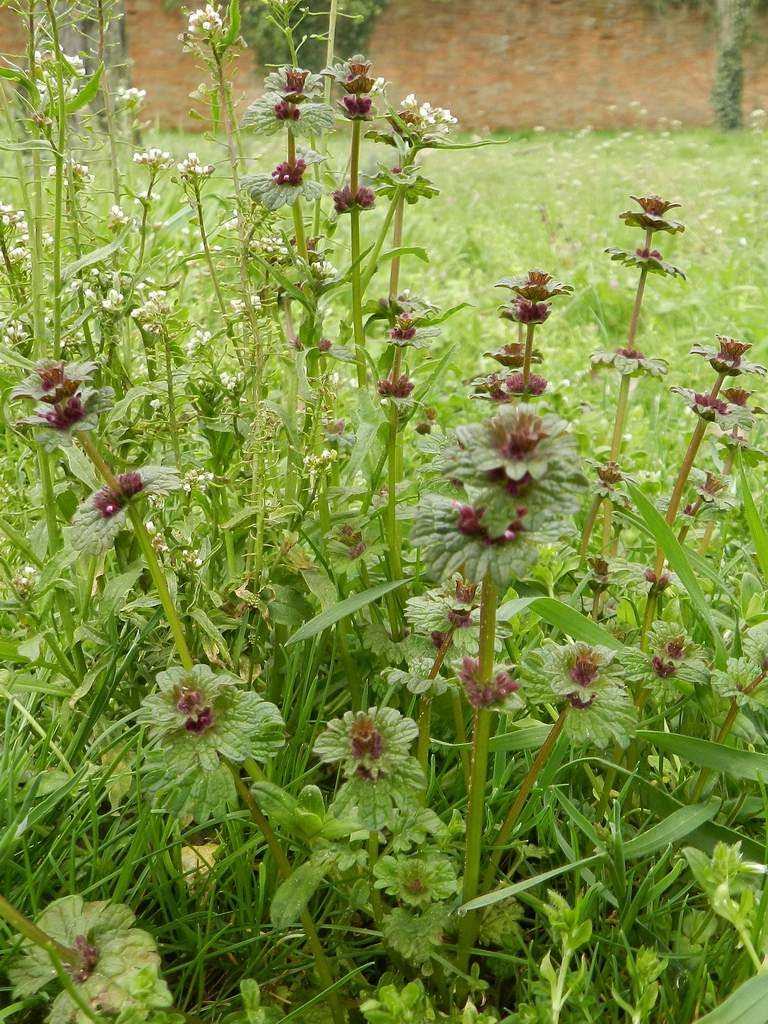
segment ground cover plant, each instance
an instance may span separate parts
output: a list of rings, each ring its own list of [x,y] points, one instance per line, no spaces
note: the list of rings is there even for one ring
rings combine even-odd
[[[49,2],[22,9],[29,51],[3,68],[5,198],[0,222],[3,427],[0,917],[5,1017],[21,1020],[322,1022],[764,1021],[768,1018],[765,743],[768,649],[760,356],[763,181],[760,132],[729,141],[683,133],[471,140],[448,113],[420,98],[391,96],[364,56],[337,54],[331,17],[324,68],[303,69],[296,3],[267,6],[293,61],[268,69],[263,92],[239,110],[229,82],[240,39],[238,6],[190,11],[182,45],[197,55],[213,129],[207,137],[158,137],[141,126],[141,93],[116,86],[109,65],[105,8],[62,12]],[[93,16],[95,69],[61,47],[69,17]]]

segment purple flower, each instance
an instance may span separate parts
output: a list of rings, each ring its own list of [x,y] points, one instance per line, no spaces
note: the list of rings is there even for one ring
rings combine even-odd
[[[568,693],[567,698],[571,707],[575,710],[587,710],[591,708],[595,700],[596,694],[592,694],[590,697],[585,697],[577,692]]]
[[[347,117],[351,119],[366,118],[370,113],[372,105],[372,101],[369,96],[359,95],[347,95],[343,97],[342,102]]]
[[[520,534],[526,530],[523,521],[529,510],[525,507],[519,507],[516,511],[516,519],[509,524],[502,534],[492,537],[481,521],[485,508],[476,509],[468,505],[462,505],[457,502],[455,506],[459,514],[457,525],[459,532],[466,536],[477,537],[486,545],[500,544],[515,541]]]
[[[369,209],[374,205],[375,199],[375,193],[369,188],[360,186],[354,194],[349,185],[346,185],[341,189],[334,191],[332,195],[335,209],[337,213],[342,214],[349,212],[353,209]]]
[[[677,670],[676,666],[670,661],[666,661],[657,655],[654,655],[652,659],[652,665],[655,675],[660,678],[668,678],[674,675]]]
[[[583,687],[587,687],[595,681],[600,674],[601,662],[595,654],[588,649],[580,652],[567,671],[574,682]]]
[[[548,381],[543,376],[536,374],[530,374],[526,385],[522,372],[516,372],[507,377],[503,383],[507,396],[518,396],[525,395],[538,396],[544,393],[548,385]]]
[[[504,318],[528,325],[545,323],[551,312],[551,306],[545,302],[537,302],[517,296],[509,306],[503,308],[501,315]]]
[[[389,335],[391,338],[399,340],[412,340],[416,334],[416,327],[414,321],[408,316],[404,314],[397,317],[394,327],[390,330]]]
[[[283,185],[298,186],[302,184],[304,172],[306,168],[305,160],[297,159],[293,164],[286,161],[279,164],[273,171],[271,175],[276,184]]]
[[[450,609],[447,614],[448,620],[452,627],[459,629],[469,628],[472,624],[471,612],[463,609]]]
[[[410,380],[405,373],[396,378],[390,377],[382,379],[377,382],[377,389],[380,396],[398,399],[404,399],[410,396],[415,386],[414,382]]]
[[[330,339],[326,338],[321,338],[318,343],[318,350],[323,353],[328,351],[332,348],[332,343]]]
[[[501,703],[508,697],[520,689],[520,683],[516,680],[505,670],[497,671],[488,682],[481,683],[478,679],[479,663],[476,659],[465,657],[458,675],[464,687],[466,696],[472,706],[478,708],[487,707]]]
[[[709,394],[705,394],[695,393],[694,397],[696,405],[700,410],[700,415],[705,419],[709,418],[714,419],[714,414],[719,413],[726,416],[729,413],[728,404],[720,399]]]
[[[285,82],[286,90],[284,94],[285,97],[293,96],[297,97],[302,96],[306,81],[309,76],[310,72],[306,70],[295,68],[285,70]]]
[[[79,956],[79,964],[66,965],[67,971],[75,984],[81,984],[88,980],[98,964],[99,953],[96,947],[89,942],[86,935],[77,935],[74,940],[72,946]]]
[[[93,497],[93,504],[104,519],[110,519],[124,508],[127,500],[144,489],[144,483],[138,471],[129,471],[117,477],[119,488],[118,492],[107,486],[101,488]]]
[[[752,392],[740,387],[731,387],[733,388],[724,389],[723,394],[729,403],[741,407],[745,407]]]
[[[78,423],[85,419],[88,414],[79,394],[74,394],[43,414],[43,419],[52,427],[59,430],[68,430]]]
[[[177,709],[185,716],[184,729],[189,733],[196,735],[202,734],[215,724],[215,720],[212,708],[206,701],[205,695],[201,691],[183,689],[180,694],[176,704]]]
[[[290,120],[297,121],[300,117],[300,111],[298,107],[284,100],[280,100],[274,107],[274,113],[279,121],[286,121]]]
[[[649,568],[645,570],[644,575],[645,580],[650,583],[652,587],[657,589],[658,591],[662,591],[670,585],[671,580],[668,574],[662,572],[658,577],[655,571]]]
[[[377,760],[381,757],[384,749],[384,740],[382,734],[376,727],[372,719],[367,715],[359,715],[352,725],[350,736],[352,757],[361,760],[367,757]]]

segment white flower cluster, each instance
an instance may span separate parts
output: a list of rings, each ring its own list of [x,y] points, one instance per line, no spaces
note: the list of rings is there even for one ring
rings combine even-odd
[[[234,392],[243,382],[243,373],[238,373],[234,374],[224,371],[220,375],[220,380],[222,385],[227,391]]]
[[[156,172],[171,167],[174,162],[171,154],[156,147],[152,147],[146,151],[139,153],[134,153],[133,158],[133,162],[138,165],[147,166],[151,171]]]
[[[26,325],[22,322],[17,320],[6,319],[0,327],[0,340],[5,346],[12,347],[23,344],[30,339],[30,332]]]
[[[311,454],[304,457],[303,463],[308,472],[309,476],[313,477],[319,473],[327,470],[338,458],[338,452],[334,449],[324,448],[319,455]]]
[[[215,169],[212,164],[202,164],[195,152],[190,152],[185,159],[177,164],[177,169],[183,181],[190,184],[196,184],[208,178],[213,174]]]
[[[36,584],[39,575],[34,566],[26,565],[12,577],[12,584],[19,597],[23,599],[27,598]]]
[[[232,314],[235,319],[240,319],[245,317],[246,313],[246,304],[244,300],[239,298],[231,300],[230,304],[232,309]],[[257,294],[250,295],[250,302],[253,309],[256,312],[260,311],[262,306],[261,300]]]
[[[113,204],[111,207],[108,220],[108,227],[113,231],[117,231],[127,226],[131,223],[131,219],[129,215],[123,211],[119,205]]]
[[[119,86],[115,94],[115,103],[118,109],[131,110],[138,110],[142,105],[146,97],[146,90],[132,87]]]
[[[73,159],[67,159],[64,168],[65,178],[70,176],[75,189],[80,189],[91,184],[95,180],[95,176],[90,171],[88,165],[80,163]],[[49,168],[49,176],[54,178],[56,171],[56,167],[52,164]]]
[[[402,102],[400,109],[416,115],[421,121],[424,128],[428,129],[433,133],[446,136],[459,121],[448,108],[434,107],[428,102],[419,103],[414,94],[408,94]]]
[[[38,73],[37,87],[44,107],[58,101],[58,90],[57,61],[56,57],[51,51],[35,51],[35,62]],[[85,66],[79,55],[69,55],[62,53],[62,71],[64,99],[68,101],[76,97],[79,90],[78,80],[84,77],[86,73]]]
[[[186,343],[185,350],[188,356],[192,356],[197,350],[208,346],[212,339],[212,332],[203,330],[196,330]]]
[[[337,268],[327,260],[323,259],[311,263],[310,268],[314,276],[323,281],[334,278],[338,272]]]
[[[161,335],[165,329],[172,312],[172,306],[165,293],[157,289],[149,292],[142,305],[135,307],[131,313],[131,317],[136,320],[141,328],[151,334]]]
[[[221,14],[215,5],[209,3],[203,8],[195,10],[189,14],[187,32],[190,37],[202,41],[210,41],[222,32],[224,23]]]
[[[4,261],[11,265],[11,273],[17,273],[26,278],[31,271],[31,254],[29,250],[29,231],[27,222],[23,211],[18,211],[8,204],[0,204],[0,236],[5,247]]]
[[[261,254],[265,259],[277,262],[290,258],[291,249],[289,244],[282,235],[275,233],[253,240],[251,245],[254,252]]]
[[[181,556],[184,563],[188,568],[199,568],[203,566],[203,561],[198,552],[188,548],[184,548],[181,553]]]
[[[195,490],[205,493],[209,484],[213,482],[215,478],[213,472],[191,469],[185,474],[182,484],[182,490],[186,493],[190,493]]]
[[[115,316],[120,314],[125,300],[123,293],[111,287],[101,302],[101,309],[104,313]]]
[[[27,225],[24,212],[16,210],[9,204],[0,203],[0,231],[5,235],[7,229],[18,230],[27,234]]]

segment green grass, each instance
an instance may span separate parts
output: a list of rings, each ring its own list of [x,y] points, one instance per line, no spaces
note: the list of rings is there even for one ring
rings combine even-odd
[[[268,912],[278,881],[275,862],[244,806],[226,807],[205,823],[170,817],[153,801],[142,765],[146,739],[134,716],[155,677],[173,658],[169,637],[130,534],[96,564],[48,562],[34,450],[14,426],[19,406],[8,407],[0,466],[4,518],[30,542],[49,585],[20,600],[10,580],[29,559],[11,544],[2,553],[0,709],[3,713],[0,784],[0,892],[34,918],[50,901],[68,894],[127,903],[157,941],[176,1008],[208,1023],[236,1008],[241,979],[256,978],[266,1003],[289,1013],[322,990],[300,925],[274,930]],[[427,156],[424,167],[442,195],[406,211],[404,245],[425,246],[430,262],[404,256],[401,284],[442,307],[471,304],[445,324],[429,368],[450,352],[430,401],[444,430],[485,417],[488,408],[470,398],[469,380],[495,367],[483,354],[514,338],[516,328],[498,318],[495,280],[539,266],[575,287],[537,335],[554,410],[571,420],[584,458],[606,457],[616,397],[615,377],[590,371],[589,352],[624,342],[637,274],[609,261],[605,246],[634,246],[638,237],[616,218],[634,195],[660,194],[681,201],[685,234],[653,241],[689,280],[649,279],[638,342],[642,351],[670,360],[669,377],[636,385],[626,437],[626,466],[650,499],[667,497],[694,421],[668,386],[706,387],[712,373],[688,348],[724,333],[755,343],[755,361],[765,360],[766,179],[764,136],[681,131],[663,135],[642,133],[514,136],[504,145]],[[575,988],[559,1020],[689,1022],[710,1010],[756,972],[732,932],[716,918],[678,847],[742,841],[747,860],[766,860],[768,808],[757,760],[732,777],[721,752],[685,744],[712,740],[725,709],[704,685],[648,705],[641,766],[618,767],[617,796],[597,813],[598,795],[615,755],[559,741],[525,810],[507,871],[509,884],[556,870],[490,915],[504,938],[477,948],[485,999],[501,1022],[551,1022],[546,954],[559,970],[572,919],[546,895],[550,886],[592,924],[591,936],[577,944],[566,980]],[[150,512],[171,549],[170,571],[197,659],[230,668],[283,709],[289,739],[266,773],[294,796],[309,782],[335,793],[335,768],[319,764],[311,752],[327,721],[347,711],[354,682],[367,703],[391,704],[416,717],[418,700],[381,682],[387,659],[368,634],[387,620],[384,602],[293,646],[284,642],[322,608],[387,578],[380,537],[366,581],[337,570],[316,502],[298,514],[284,489],[285,423],[301,404],[291,397],[291,350],[264,320],[269,353],[267,423],[253,435],[247,396],[228,397],[218,375],[239,368],[222,337],[193,359],[184,354],[192,328],[221,328],[201,262],[178,189],[166,181],[153,220],[148,274],[156,284],[177,284],[182,311],[175,342],[185,467],[217,473],[215,486],[174,497]],[[337,977],[357,972],[342,994],[355,1022],[364,1020],[358,1005],[383,981],[403,986],[421,972],[384,945],[365,890],[366,868],[331,873],[309,904]],[[746,521],[738,507],[727,519],[707,564],[691,561],[705,601],[726,644],[767,617],[762,568],[752,554]],[[330,498],[334,526],[370,491],[361,520],[380,530],[379,423],[349,383],[349,364],[338,363],[339,379],[319,386],[325,418],[342,418],[371,445],[358,459],[359,472],[333,481]],[[449,828],[442,847],[460,869],[467,795],[448,698],[435,702],[427,804]],[[117,464],[169,459],[162,387],[132,404],[105,422],[102,436]],[[492,744],[484,825],[499,824],[545,733],[504,720]],[[518,589],[560,599],[590,614],[576,557],[582,514]],[[561,641],[587,627],[572,618],[549,625],[545,613],[506,616],[498,659],[523,664],[545,634]],[[433,483],[419,440],[409,427],[401,511],[405,528]],[[685,806],[700,767],[711,769],[717,808],[652,837],[645,848],[638,838]],[[245,554],[258,482],[265,486],[267,571],[256,579]],[[82,461],[57,459],[58,512],[65,522],[87,492]],[[99,181],[79,220],[86,250],[104,242],[108,197],[97,154]],[[603,625],[633,642],[642,599],[627,585]],[[680,586],[665,611],[705,645],[709,635],[696,618],[698,596]],[[623,554],[646,567],[655,545],[635,512],[622,534]],[[740,717],[735,737],[744,757],[765,749],[765,712]],[[140,342],[128,329],[119,347],[129,387],[146,384]],[[444,1009],[455,942],[450,929],[428,986]],[[613,997],[636,1004],[652,986],[655,967],[637,967],[645,948],[658,954],[659,1001],[633,1018]],[[171,135],[158,142],[180,159],[191,147],[221,165],[221,148],[205,139]],[[228,184],[222,169],[205,201],[212,224],[232,215]],[[14,1002],[8,988],[1,990],[12,1020],[38,1021],[46,1009],[35,997]],[[332,299],[322,327],[334,340],[349,312],[346,288]],[[760,882],[748,922],[764,953],[767,889]],[[191,845],[215,844],[213,867],[185,877]],[[225,235],[220,258],[229,295],[238,294],[233,242]],[[306,862],[314,846],[278,831],[294,865]],[[422,563],[406,545],[409,594],[423,589]],[[754,502],[764,516],[764,473],[749,469]],[[363,218],[364,246],[371,244],[385,204]],[[271,168],[274,148],[250,141],[259,169]],[[52,605],[56,593],[75,611],[75,633]],[[328,1020],[326,999],[300,1017],[307,1024]],[[341,268],[348,261],[344,223],[332,261]],[[4,398],[19,369],[7,357],[2,370]],[[0,955],[10,961],[17,940],[0,930]],[[70,353],[78,353],[79,326],[69,311]],[[712,468],[715,447],[707,441],[696,465]],[[20,202],[10,168],[4,183],[8,202]],[[254,479],[255,450],[266,453],[263,481]],[[388,276],[381,270],[369,295],[385,295]],[[382,358],[381,332],[372,327],[370,349]],[[86,658],[87,672],[72,671],[77,646]],[[202,567],[183,562],[187,548],[198,551]],[[301,378],[298,395],[311,406],[313,393]],[[768,1020],[760,1007],[744,1024]],[[124,171],[139,189],[135,167]]]

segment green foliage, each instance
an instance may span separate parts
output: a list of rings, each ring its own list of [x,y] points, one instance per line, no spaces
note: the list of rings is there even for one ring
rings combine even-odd
[[[290,62],[290,54],[283,34],[270,18],[269,4],[264,0],[245,0],[242,4],[242,34],[254,52],[259,65],[266,67]],[[377,18],[385,8],[388,0],[338,0],[339,16],[336,32],[334,53],[344,55],[365,52]],[[290,23],[297,26],[296,31],[300,65],[318,71],[326,65],[327,10],[316,10],[304,17],[303,6],[297,6]]]
[[[180,1016],[159,1015],[154,1012],[171,1006],[171,996],[167,986],[159,975],[160,959],[153,939],[147,932],[133,927],[134,916],[127,906],[104,902],[87,902],[76,895],[60,899],[50,904],[37,919],[37,926],[58,942],[82,954],[83,966],[74,969],[57,965],[47,951],[29,941],[24,942],[22,955],[8,969],[16,996],[23,997],[33,995],[54,981],[70,974],[69,984],[54,997],[46,1020],[51,1024],[87,1024],[96,1011],[138,1022],[150,1021],[154,1024],[177,1022]]]
[[[520,135],[508,147],[474,148],[450,114],[414,97],[387,117],[367,61],[343,62],[329,79],[274,70],[242,127],[228,120],[239,7],[226,12],[191,11],[184,42],[206,74],[213,136],[147,136],[148,151],[131,154],[140,96],[116,100],[109,141],[88,113],[87,98],[105,82],[59,55],[0,73],[9,88],[0,256],[0,389],[2,393],[0,667],[0,956],[20,990],[0,1013],[12,1023],[91,1021],[103,993],[119,1024],[180,1024],[181,1016],[237,1024],[431,1021],[458,1024],[759,1020],[765,946],[764,857],[768,641],[764,428],[759,415],[763,374],[746,352],[762,336],[760,182],[764,140],[757,132],[727,138],[707,133]],[[678,222],[675,203],[644,193],[628,211],[627,192],[647,188],[698,199]],[[294,143],[304,129],[319,158],[299,169]],[[353,164],[368,201],[348,206]],[[40,4],[36,51],[53,37]],[[639,281],[646,291],[630,327]]]

